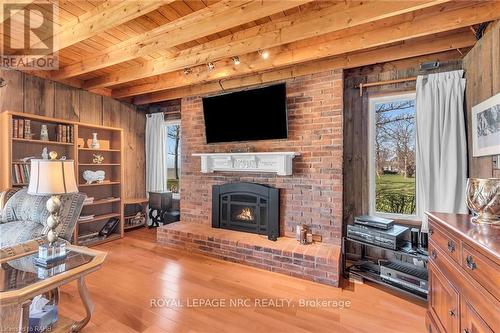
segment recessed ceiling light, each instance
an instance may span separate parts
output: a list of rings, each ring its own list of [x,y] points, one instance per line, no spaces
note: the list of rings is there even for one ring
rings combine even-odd
[[[207,66],[208,70],[213,70],[215,68],[215,64],[213,62],[209,62],[208,64],[207,62]]]
[[[234,56],[236,57],[232,57],[231,60],[233,61],[234,65],[238,65],[240,64],[240,60],[238,56]]]
[[[268,59],[269,57],[269,51],[265,50],[261,50],[258,52],[263,59]]]

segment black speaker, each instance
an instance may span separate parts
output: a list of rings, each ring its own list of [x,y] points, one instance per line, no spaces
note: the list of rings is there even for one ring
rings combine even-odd
[[[411,241],[412,249],[416,249],[415,250],[418,248],[419,240],[419,229],[415,228],[412,228],[411,231]]]
[[[423,249],[427,250],[428,248],[428,232],[426,231],[422,231],[420,234],[420,244]]]

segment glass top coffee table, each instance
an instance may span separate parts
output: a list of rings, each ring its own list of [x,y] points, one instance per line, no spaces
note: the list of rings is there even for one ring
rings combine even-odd
[[[58,287],[78,279],[79,293],[86,311],[86,317],[80,321],[76,321],[60,316],[57,323],[51,327],[50,332],[79,332],[90,320],[93,308],[88,291],[85,284],[84,277],[100,268],[106,256],[105,252],[94,250],[84,247],[67,245],[67,258],[50,268],[43,268],[35,265],[34,259],[38,256],[38,252],[29,252],[17,257],[0,260],[0,306],[1,316],[0,331],[17,332],[28,332],[29,312],[29,307],[33,298],[38,295],[49,293],[52,299],[57,305],[59,299]],[[22,324],[19,328],[20,317]]]

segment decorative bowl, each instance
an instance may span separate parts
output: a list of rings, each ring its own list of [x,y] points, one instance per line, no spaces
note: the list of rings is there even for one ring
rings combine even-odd
[[[466,195],[467,205],[472,212],[476,215],[473,219],[473,222],[480,224],[500,224],[500,178],[478,179],[480,178],[469,178],[467,185],[467,191]]]
[[[83,172],[83,177],[85,181],[86,179],[86,184],[91,184],[95,182],[100,183],[101,183],[104,181],[105,177],[105,171],[101,170],[94,171],[88,170],[87,170]]]

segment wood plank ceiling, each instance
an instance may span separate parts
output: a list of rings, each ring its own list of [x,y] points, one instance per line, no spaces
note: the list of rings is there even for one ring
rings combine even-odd
[[[267,82],[333,68],[347,68],[456,49],[467,49],[474,45],[475,39],[470,26],[500,18],[500,1],[411,0],[407,1],[231,0],[144,0],[140,1],[122,0],[49,0],[59,4],[59,48],[60,70],[34,74],[137,104],[143,104],[195,94],[208,93],[222,89]],[[215,68],[209,69],[207,63],[213,63]]]

